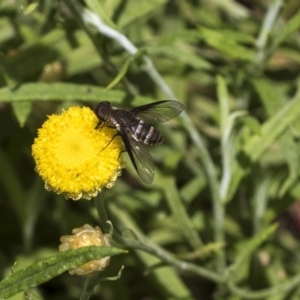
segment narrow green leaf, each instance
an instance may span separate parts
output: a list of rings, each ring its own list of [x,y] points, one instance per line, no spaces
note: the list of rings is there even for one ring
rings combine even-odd
[[[125,62],[117,75],[112,81],[105,89],[105,90],[109,90],[116,86],[122,79],[126,74],[132,61],[132,59],[130,58],[125,61],[127,62]]]
[[[1,53],[0,54],[0,71],[2,68],[3,75],[7,84],[8,88],[15,89],[19,87],[21,81],[14,67],[10,61]],[[23,127],[31,111],[31,103],[30,103],[26,101],[25,101],[17,103],[13,103],[13,109],[21,127]]]
[[[37,8],[39,4],[39,2],[40,1],[36,0],[31,3],[25,8],[24,8],[23,12],[25,16],[26,15],[33,13]]]
[[[244,244],[240,252],[237,254],[235,262],[231,265],[230,269],[233,273],[237,272],[239,268],[241,268],[242,264],[244,264],[246,260],[248,260],[252,254],[256,251],[261,244],[265,241],[275,232],[278,227],[278,224],[273,224],[256,235],[249,241]]]
[[[245,116],[242,118],[240,118],[240,121],[246,125],[251,131],[257,135],[261,135],[261,126],[257,119],[254,118],[250,116]]]
[[[280,136],[278,141],[282,152],[283,156],[287,163],[289,168],[289,173],[283,184],[280,189],[279,196],[282,197],[284,193],[288,190],[298,177],[298,172],[300,160],[299,150],[297,144],[294,140],[291,130],[287,130],[285,133]],[[262,102],[269,116],[273,115],[280,110],[283,104],[276,91],[269,81],[263,78],[260,78],[253,81],[254,86],[259,95]]]
[[[207,184],[204,178],[204,176],[195,177],[186,183],[180,190],[180,196],[183,201],[187,203],[191,203],[194,198],[202,191]]]
[[[103,10],[107,16],[111,19],[113,18],[116,12],[118,12],[120,5],[124,4],[123,0],[116,0],[112,1],[101,1],[101,5]],[[98,2],[99,4],[99,1]]]
[[[71,76],[78,73],[89,72],[95,68],[95,67],[100,66],[103,62],[101,58],[97,52],[94,45],[91,40],[85,32],[81,30],[75,32],[75,37],[78,44],[78,47],[68,50],[66,46],[62,47],[64,43],[63,39],[56,47],[57,51],[60,51],[61,56],[60,58],[67,66],[66,70],[67,76]]]
[[[152,12],[157,9],[161,6],[168,2],[166,1],[168,0],[138,0],[140,1],[132,0],[128,0],[124,6],[124,8],[119,19],[117,23],[119,28],[123,28],[136,20],[137,20]]]
[[[197,249],[202,246],[202,242],[198,234],[196,229],[195,229],[191,219],[190,219],[182,202],[179,196],[179,192],[176,186],[174,177],[166,176],[159,176],[159,172],[157,170],[156,175],[158,177],[162,177],[155,181],[159,183],[161,188],[163,188],[165,193],[166,199],[171,211],[174,216],[177,223],[181,230],[181,233],[186,239],[193,249]]]
[[[281,109],[284,103],[280,99],[278,94],[271,83],[265,78],[260,78],[253,80],[253,84],[256,90],[260,97],[260,99],[266,110],[268,114],[268,116],[272,116],[274,114],[280,109]]]
[[[287,39],[290,35],[300,28],[300,10],[298,10],[298,11],[283,27],[278,33],[277,31],[275,36],[274,34],[274,43],[276,47],[281,43]]]
[[[165,45],[173,44],[176,40],[188,42],[192,43],[196,43],[200,40],[202,39],[202,35],[201,31],[192,29],[182,29],[177,31],[171,35],[166,37],[161,41]],[[255,44],[255,40],[253,36],[248,34],[244,32],[225,29],[223,29],[218,32],[221,32],[229,39],[235,42],[236,43],[247,43],[253,45]]]
[[[219,1],[215,1],[214,5],[215,5],[221,10],[227,11],[226,12],[226,14],[230,15],[232,19],[243,19],[248,17],[249,15],[250,14],[248,9],[243,5],[233,0],[222,1],[218,0]]]
[[[160,54],[176,59],[176,61],[182,62],[188,65],[197,70],[208,70],[212,68],[212,66],[209,62],[194,54],[191,49],[187,47],[183,47],[175,44],[171,44],[173,45],[163,46],[164,45],[156,46],[146,47],[147,51],[151,54]]]
[[[72,101],[76,100],[85,102],[88,101],[94,102],[109,101],[116,103],[123,103],[127,96],[125,92],[120,90],[106,90],[98,86],[73,84],[67,83],[30,83],[21,85],[18,89],[12,90],[6,87],[0,89],[0,96],[1,102],[9,102],[32,101]],[[138,96],[131,99],[133,100],[130,102],[134,105],[141,105],[154,100],[152,99]]]
[[[2,17],[0,20],[0,44],[2,44],[6,41],[12,38],[13,38],[16,33],[13,25],[8,18],[2,16]]]
[[[228,123],[229,113],[229,97],[227,88],[225,80],[221,75],[218,75],[217,78],[217,91],[220,108],[220,116],[221,129],[223,133],[226,127],[227,121]]]
[[[141,57],[145,51],[145,49],[141,49],[133,56],[129,57],[123,65],[121,69],[117,75],[113,80],[105,89],[106,90],[112,89],[113,87],[119,83],[126,74],[129,68],[131,63],[132,63]]]
[[[202,37],[201,33],[197,30],[193,30],[189,29],[190,30],[184,29],[182,29],[177,31],[170,36],[165,37],[162,42],[166,45],[173,44],[175,40],[183,41],[187,42],[194,43],[198,42],[201,38]]]
[[[6,87],[0,89],[0,98],[2,102],[36,101],[34,100],[45,101],[51,100],[66,101],[72,101],[76,100],[87,101],[93,101],[98,102],[103,100],[112,101],[119,101],[125,97],[125,93],[121,91],[104,91],[104,89],[99,87],[87,85],[81,85],[65,83],[30,83],[21,85],[18,89],[12,90]]]
[[[293,100],[289,102],[267,121],[262,125],[261,129],[262,133],[260,136],[256,135],[252,136],[246,143],[244,147],[240,152],[234,162],[233,169],[233,175],[227,200],[231,199],[232,196],[235,192],[241,179],[249,172],[250,162],[256,162],[261,156],[268,148],[288,127],[292,123],[299,117],[300,113],[300,94],[297,94]]]
[[[26,101],[24,102],[16,102],[12,103],[14,111],[15,114],[21,127],[23,127],[28,117],[31,112],[31,102]]]
[[[262,137],[254,136],[250,139],[245,148],[246,153],[249,154],[252,161],[257,161],[263,153],[277,138],[279,135],[281,133],[299,116],[300,112],[298,106],[300,106],[299,99],[295,99],[282,108],[282,110],[277,113],[263,125],[262,130]],[[294,107],[294,111],[291,111],[292,107]]]
[[[74,250],[65,251],[46,259],[40,261],[22,270],[16,272],[2,281],[0,283],[0,299],[6,299],[23,290],[25,290],[38,285],[47,281],[54,277],[59,275],[68,270],[89,261],[109,256],[125,253],[125,251],[123,250],[111,247],[100,247],[93,246],[89,247],[86,247]]]
[[[226,36],[226,35],[227,34],[220,30],[213,30],[208,28],[202,27],[199,30],[201,34],[203,39],[207,42],[207,44],[216,49],[227,56],[237,59],[242,60],[248,61],[252,61],[254,57],[255,52],[242,46],[235,41]]]
[[[111,19],[106,12],[106,11],[102,6],[101,1],[93,0],[85,0],[85,2],[88,8],[94,12],[96,14],[101,17],[101,18],[104,22],[106,24],[113,28],[116,28],[116,25]]]
[[[237,43],[246,43],[251,45],[255,45],[255,36],[252,35],[247,32],[238,30],[239,31],[227,29],[222,29],[222,33],[224,33],[225,34],[227,38],[229,38]]]

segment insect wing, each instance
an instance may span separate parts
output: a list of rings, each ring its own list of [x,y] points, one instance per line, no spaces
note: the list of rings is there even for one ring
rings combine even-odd
[[[121,129],[120,133],[122,137],[125,146],[131,160],[137,172],[140,177],[145,183],[150,185],[152,183],[154,176],[154,164],[148,148],[147,145],[138,142],[129,136],[127,134],[124,130]]]
[[[131,110],[132,113],[137,117],[148,123],[152,124],[165,122],[175,117],[180,114],[183,110],[184,108],[183,104],[178,101],[170,100],[163,100],[165,101],[160,101],[152,103],[137,107]]]

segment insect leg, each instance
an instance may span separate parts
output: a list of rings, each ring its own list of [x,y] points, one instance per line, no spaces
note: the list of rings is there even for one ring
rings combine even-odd
[[[104,126],[104,122],[99,121],[95,128],[95,129],[99,129],[100,127],[100,131]]]
[[[114,138],[119,135],[121,134],[118,133],[114,134],[114,135],[111,139],[107,144],[101,151],[105,150],[111,143],[114,139]]]
[[[102,129],[104,126],[110,128],[115,128],[115,126],[107,124],[107,123],[101,121],[100,120],[95,128],[96,129]]]

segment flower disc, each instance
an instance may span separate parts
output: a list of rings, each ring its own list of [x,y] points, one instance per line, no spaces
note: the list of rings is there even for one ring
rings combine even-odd
[[[117,177],[121,172],[121,165],[120,154],[122,150],[122,142],[120,137],[116,135],[116,130],[105,126],[99,129],[95,129],[99,121],[93,111],[86,107],[71,107],[67,111],[63,111],[61,115],[51,115],[39,130],[38,135],[32,147],[32,153],[36,163],[36,170],[44,181],[47,190],[53,190],[57,193],[63,193],[66,198],[70,198],[77,200],[81,198],[90,199],[95,196],[104,187],[112,187]]]

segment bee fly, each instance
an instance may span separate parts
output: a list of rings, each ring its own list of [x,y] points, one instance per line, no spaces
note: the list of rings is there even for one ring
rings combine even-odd
[[[121,137],[131,160],[140,178],[147,184],[151,184],[154,177],[154,164],[148,148],[149,145],[158,145],[163,142],[163,138],[160,132],[152,126],[152,124],[165,122],[177,116],[183,111],[184,107],[180,102],[171,100],[165,100],[152,103],[137,107],[130,110],[113,107],[108,101],[101,102],[94,107],[94,112],[98,118],[99,122],[96,128],[103,126],[112,127],[116,129]]]

